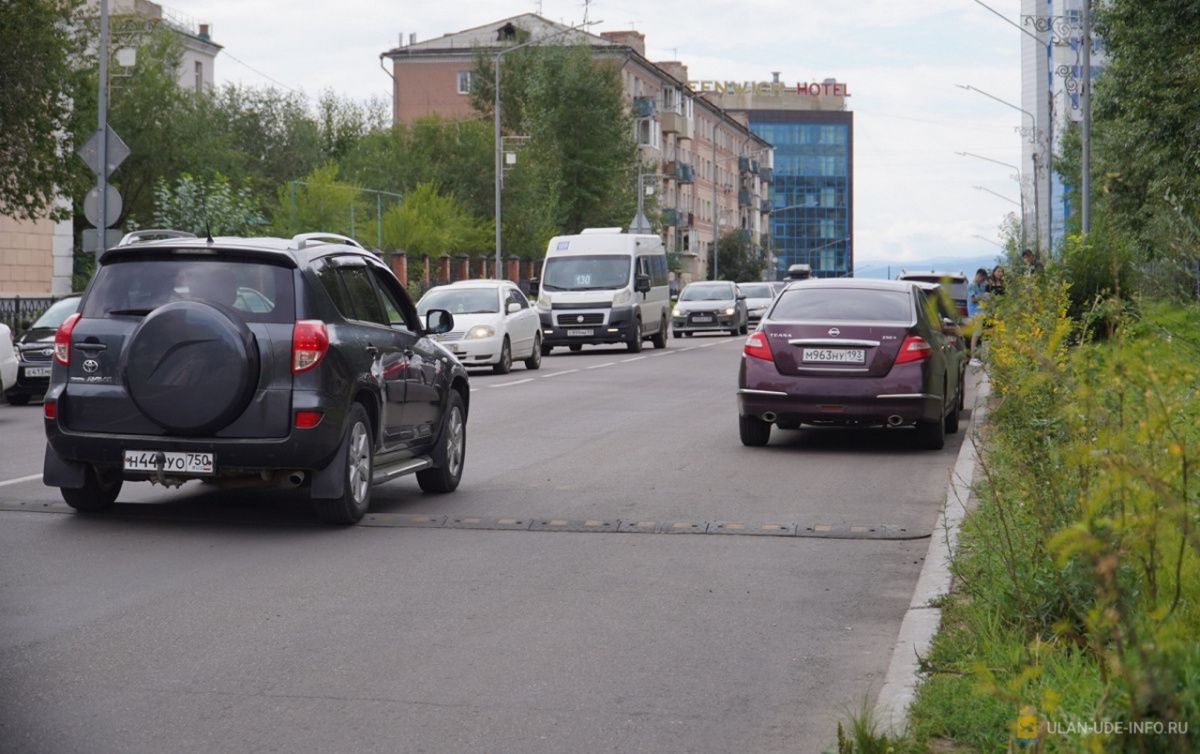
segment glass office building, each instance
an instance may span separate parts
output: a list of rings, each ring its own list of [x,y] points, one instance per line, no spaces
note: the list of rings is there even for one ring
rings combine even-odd
[[[848,111],[760,110],[748,110],[751,130],[774,146],[774,173],[770,193],[770,245],[778,278],[782,278],[790,264],[809,263],[816,277],[848,277],[853,272],[853,113]]]

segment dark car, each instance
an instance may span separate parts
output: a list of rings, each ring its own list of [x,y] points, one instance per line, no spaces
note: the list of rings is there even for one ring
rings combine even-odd
[[[943,447],[945,434],[957,432],[963,396],[962,363],[948,334],[956,337],[957,325],[943,323],[936,306],[918,285],[905,282],[842,279],[794,282],[779,296],[757,331],[747,339],[739,374],[739,427],[742,443],[751,447],[768,444],[772,425],[793,430],[804,424],[829,425],[915,427],[922,446],[934,449]]]
[[[697,332],[726,331],[734,335],[747,333],[748,327],[748,316],[745,297],[732,281],[705,281],[691,283],[684,288],[672,311],[672,329],[674,337],[678,338],[685,334],[690,336]]]
[[[380,260],[350,239],[326,234],[306,234],[290,239],[175,239],[125,243],[104,253],[78,312],[56,331],[51,382],[43,405],[47,436],[44,483],[60,488],[68,505],[87,513],[111,507],[125,481],[148,481],[172,487],[197,478],[228,486],[304,488],[322,519],[334,523],[356,523],[369,508],[371,486],[414,472],[424,492],[447,493],[458,487],[464,465],[469,386],[465,368],[429,336],[452,329],[451,314],[435,308],[421,321],[403,286]]]
[[[956,321],[965,322],[968,314],[967,297],[968,278],[962,271],[957,273],[932,271],[928,272],[912,272],[904,271],[897,278],[898,280],[922,283],[937,283],[941,285],[953,303],[957,314]]]
[[[27,324],[23,333],[15,342],[19,362],[17,380],[3,395],[10,405],[25,405],[32,399],[41,399],[49,386],[55,333],[66,318],[77,311],[81,296],[76,295],[62,299],[54,304],[31,324]]]

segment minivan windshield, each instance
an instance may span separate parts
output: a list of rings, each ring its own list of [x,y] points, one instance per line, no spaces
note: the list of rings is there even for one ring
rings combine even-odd
[[[70,297],[55,303],[34,322],[31,329],[57,329],[65,320],[69,316],[77,311],[80,299],[79,297]]]
[[[771,320],[784,320],[830,322],[850,321],[911,322],[914,317],[912,296],[908,291],[844,288],[793,288],[782,293],[770,315]]]
[[[718,284],[693,284],[684,289],[679,299],[681,301],[728,301],[734,298],[733,288],[730,284],[720,283]]]
[[[568,291],[606,290],[625,288],[628,284],[631,266],[631,257],[627,255],[584,255],[574,256],[552,257],[546,260],[541,287],[547,290]]]
[[[445,309],[454,314],[483,314],[499,312],[498,295],[495,288],[471,288],[457,289],[447,288],[428,292],[417,304],[418,313],[423,317],[432,309]]]

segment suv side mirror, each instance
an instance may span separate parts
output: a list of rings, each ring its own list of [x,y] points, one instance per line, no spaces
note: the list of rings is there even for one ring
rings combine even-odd
[[[528,281],[528,293],[530,296],[534,296],[538,295],[540,286],[540,279],[535,276]]]
[[[442,309],[431,309],[426,313],[425,333],[429,335],[435,335],[447,333],[453,329],[454,323],[453,315],[449,311]]]
[[[522,308],[520,304],[516,302],[508,302],[506,309],[507,314],[513,314],[519,312]]]
[[[635,277],[635,292],[644,294],[650,292],[651,288],[651,280],[648,275],[640,274]]]

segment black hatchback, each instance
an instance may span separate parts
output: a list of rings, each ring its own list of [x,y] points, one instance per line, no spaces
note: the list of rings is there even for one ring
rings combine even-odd
[[[303,488],[321,517],[332,523],[357,523],[369,508],[371,486],[414,472],[423,491],[442,494],[457,488],[464,468],[469,378],[457,360],[429,337],[453,329],[451,313],[432,309],[422,322],[405,290],[386,265],[351,239],[329,234],[304,234],[291,239],[199,239],[171,231],[165,240],[145,241],[132,237],[104,253],[77,312],[56,331],[51,377],[43,408],[48,439],[43,476],[76,511],[103,511],[116,501],[124,481],[146,481],[171,487],[196,478],[226,486]]]

